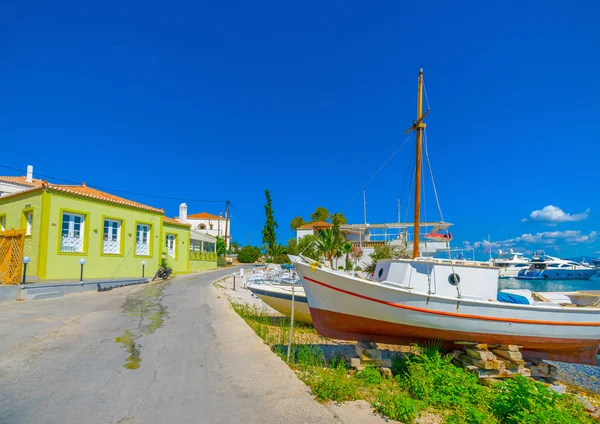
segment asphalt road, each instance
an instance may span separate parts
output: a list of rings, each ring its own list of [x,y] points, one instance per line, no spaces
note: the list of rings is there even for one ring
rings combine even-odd
[[[317,423],[343,422],[333,410],[316,402],[305,385],[260,340],[231,309],[211,283],[232,270],[228,269],[199,275],[182,277],[172,282],[121,288],[107,292],[70,295],[65,298],[0,304],[0,422],[4,424],[47,423]]]

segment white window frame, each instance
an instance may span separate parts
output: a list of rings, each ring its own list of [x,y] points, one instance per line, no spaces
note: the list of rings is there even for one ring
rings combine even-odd
[[[177,236],[174,234],[166,234],[165,239],[165,246],[167,250],[167,253],[171,258],[175,259],[176,253],[176,244]]]
[[[136,256],[151,256],[150,248],[151,240],[151,225],[142,223],[136,223]],[[147,246],[143,246],[139,243],[141,239],[143,245],[144,244]],[[147,229],[147,231],[143,230]]]
[[[6,219],[7,219],[6,215],[2,215],[4,216],[0,216],[0,232],[2,232],[6,231]]]
[[[60,251],[63,253],[84,253],[85,229],[85,215],[68,212],[62,212],[60,232],[61,236],[61,242]],[[76,236],[76,227],[75,218],[80,217],[79,234],[80,235]],[[69,217],[68,222],[67,235],[63,234],[65,221],[65,216]]]
[[[103,254],[121,254],[121,243],[122,221],[108,218],[104,218],[103,225]],[[112,231],[116,229],[116,235],[114,231]],[[108,234],[106,231],[108,227]]]

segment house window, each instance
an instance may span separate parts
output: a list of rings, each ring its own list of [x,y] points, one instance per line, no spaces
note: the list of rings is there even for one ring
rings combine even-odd
[[[0,216],[0,232],[6,231],[6,215],[2,215],[4,216]]]
[[[150,256],[150,226],[145,224],[137,224],[136,233],[136,255],[143,256]]]
[[[175,252],[176,236],[171,234],[167,234],[166,237],[166,247],[168,255],[172,258],[175,258]]]
[[[83,215],[68,213],[63,213],[62,222],[62,227],[61,252],[83,252],[84,228],[85,221]]]
[[[199,223],[198,228],[202,230],[206,229],[206,225],[204,224],[200,224]]]
[[[32,229],[33,213],[32,209],[27,211],[23,212],[23,227],[26,231],[25,235],[27,236],[31,236],[32,234]]]
[[[121,254],[121,221],[114,220],[110,219],[104,219],[103,246],[103,254]]]
[[[203,242],[203,250],[206,252],[215,252],[215,243],[205,242]]]

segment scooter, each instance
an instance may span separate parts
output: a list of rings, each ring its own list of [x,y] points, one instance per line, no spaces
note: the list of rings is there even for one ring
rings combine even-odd
[[[169,275],[173,272],[171,268],[167,268],[160,266],[152,280],[153,281],[157,279],[157,278],[161,278],[165,280],[168,279]]]

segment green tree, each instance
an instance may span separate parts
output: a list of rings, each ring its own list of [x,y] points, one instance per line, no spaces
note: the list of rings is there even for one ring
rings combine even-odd
[[[240,249],[240,246],[238,242],[234,241],[233,240],[230,244],[230,249],[231,253],[238,253]]]
[[[316,239],[317,251],[328,260],[332,269],[333,269],[333,259],[341,256],[342,252],[341,248],[344,242],[344,241],[336,227],[335,226],[330,229],[321,231]]]
[[[296,238],[294,237],[289,239],[287,248],[288,254],[294,255],[298,255],[299,251],[298,250],[298,242]]]
[[[270,249],[270,255],[272,259],[273,263],[279,264],[288,263],[290,262],[288,257],[287,256],[287,249],[284,245],[276,244]]]
[[[296,231],[297,228],[305,224],[305,222],[302,216],[295,216],[290,223],[290,228],[294,231]]]
[[[332,224],[339,226],[347,223],[347,218],[341,213],[334,213],[333,215],[332,213],[331,220]]]
[[[328,210],[322,206],[318,206],[313,214],[310,215],[311,220],[312,222],[325,221],[329,218],[330,215]]]
[[[262,231],[263,237],[261,241],[267,245],[267,251],[271,250],[276,244],[276,234],[275,229],[279,227],[274,218],[271,196],[269,190],[265,190],[266,200],[265,208],[266,218],[265,225]]]
[[[352,262],[350,262],[349,257],[350,253],[352,252],[353,246],[350,242],[347,241],[342,244],[341,249],[342,253],[345,254],[345,269],[349,271],[352,267]]]
[[[238,254],[237,259],[240,263],[255,263],[262,254],[260,250],[256,247],[252,246],[244,246]]]
[[[316,241],[316,237],[313,235],[308,235],[303,237],[298,241],[297,246],[297,254],[301,254],[304,256],[314,260],[319,260],[319,254],[317,250]]]
[[[216,240],[216,251],[218,256],[222,256],[225,255],[226,251],[226,244],[224,239],[220,237],[217,237]]]

